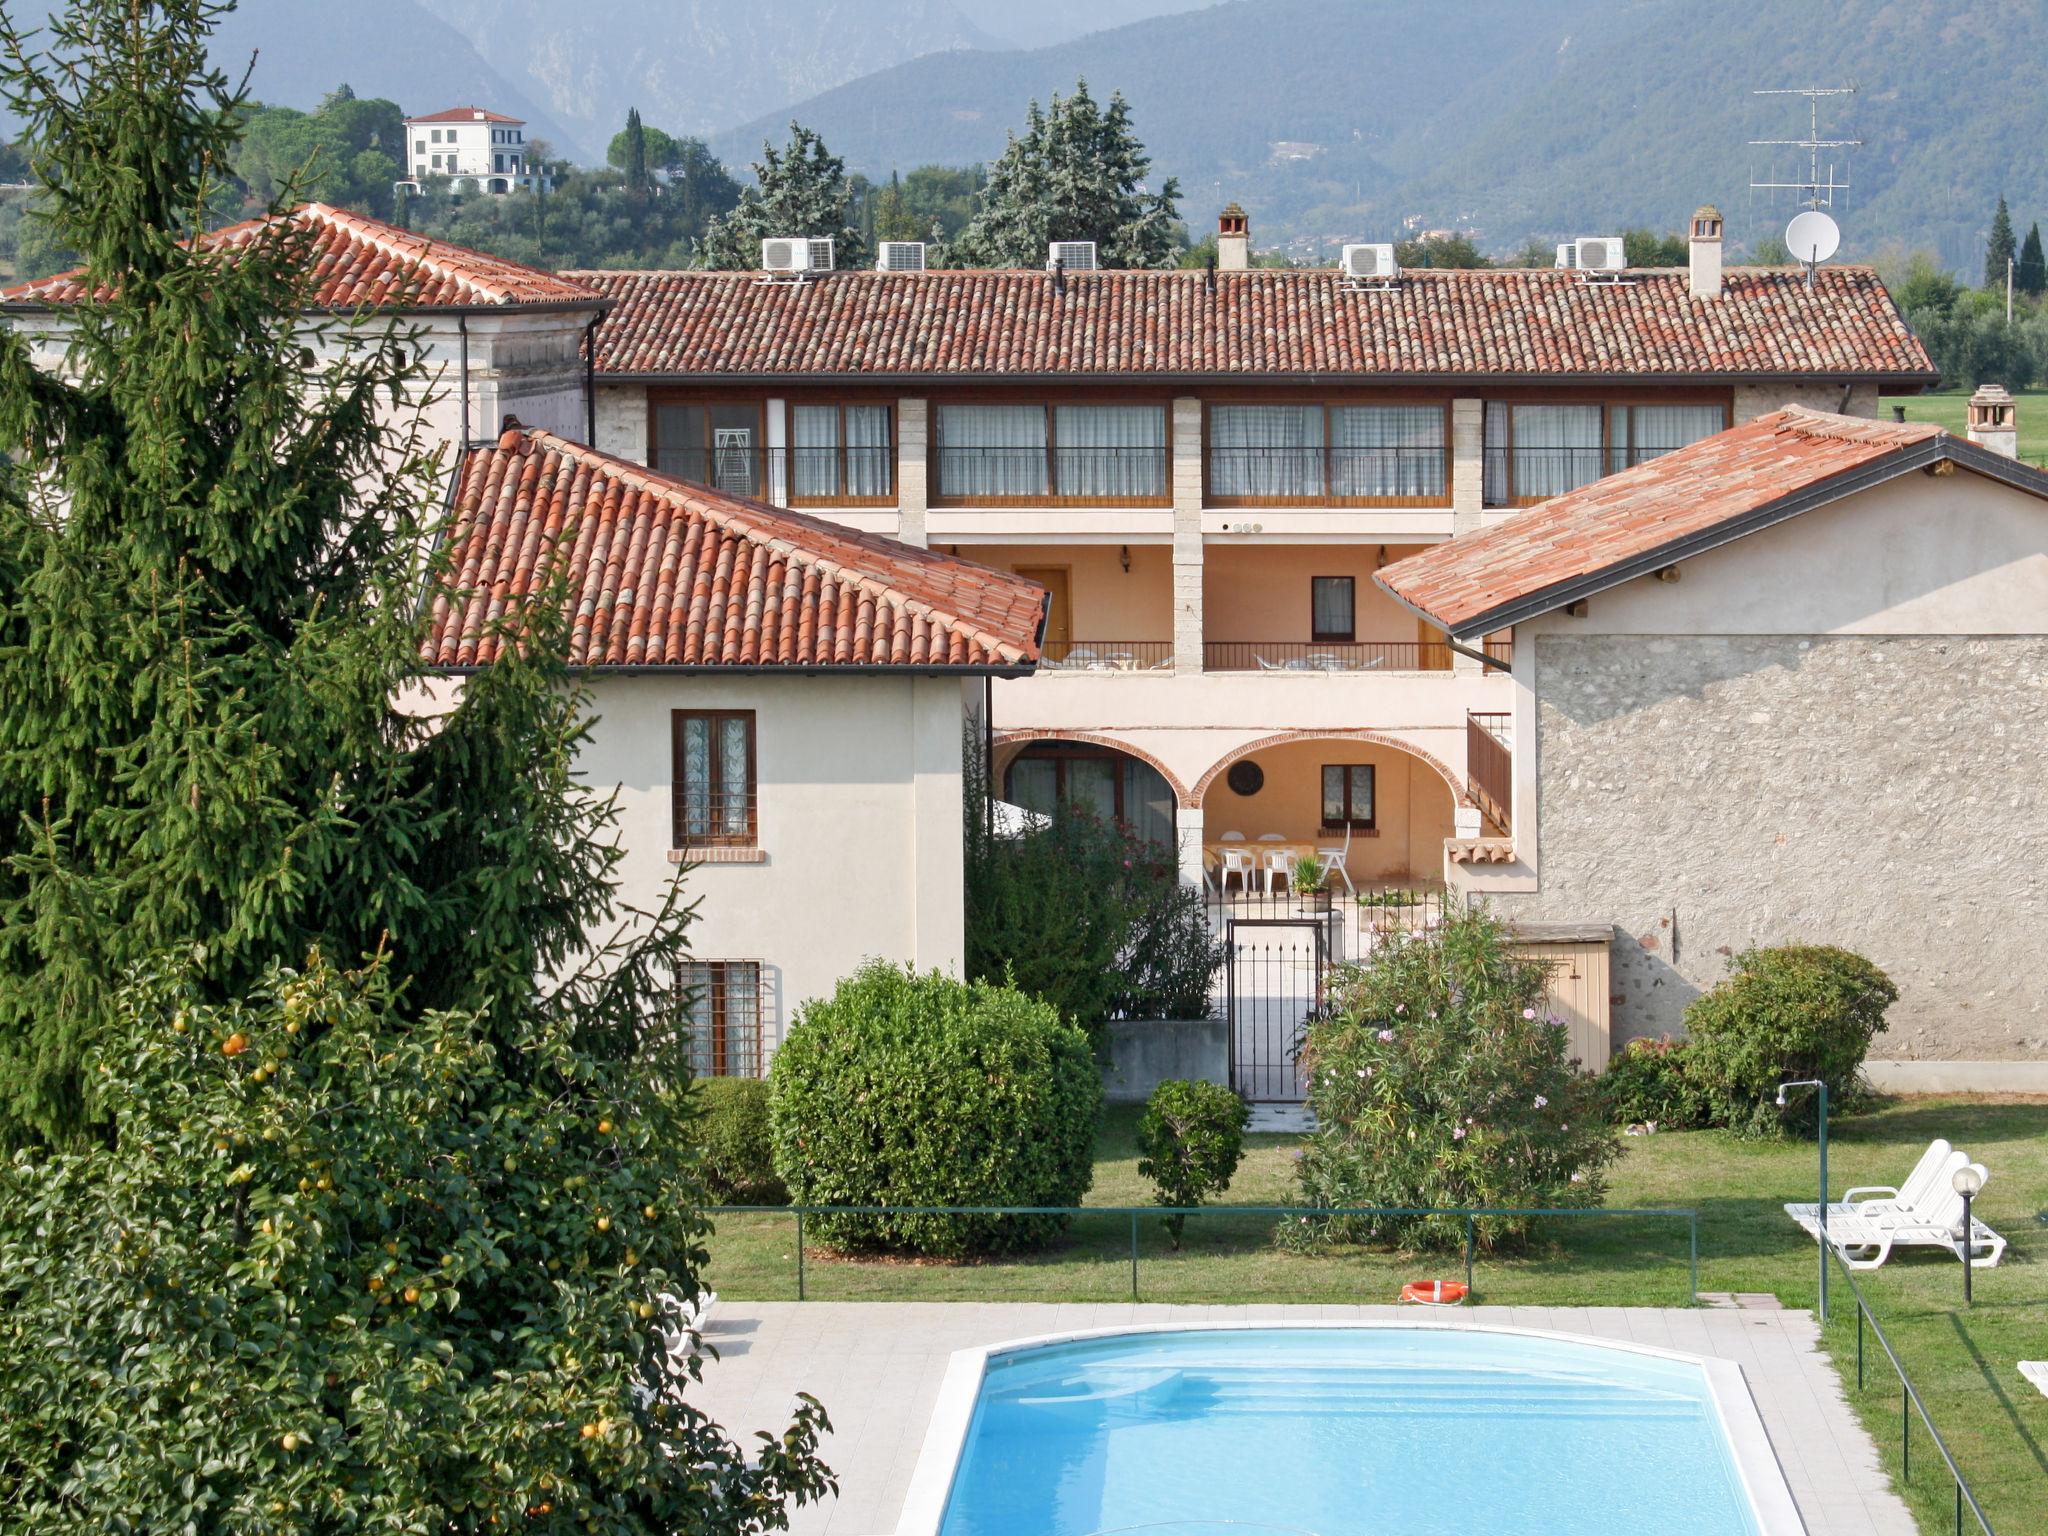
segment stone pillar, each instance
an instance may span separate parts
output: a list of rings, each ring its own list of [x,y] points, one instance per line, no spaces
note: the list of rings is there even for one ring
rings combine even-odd
[[[1461,398],[1451,402],[1451,454],[1452,538],[1464,537],[1480,530],[1484,495],[1484,401]],[[1453,672],[1476,672],[1482,669],[1476,660],[1453,653]]]
[[[1204,833],[1204,812],[1201,808],[1189,809],[1184,807],[1177,810],[1177,827],[1180,876],[1182,883],[1199,887],[1203,885],[1205,876],[1203,847]]]
[[[1175,671],[1190,675],[1203,671],[1204,605],[1204,551],[1201,522],[1203,495],[1203,426],[1201,401],[1195,398],[1176,398],[1172,405],[1173,589],[1173,635]]]
[[[1477,807],[1459,804],[1454,809],[1454,836],[1459,839],[1471,839],[1484,835],[1483,816]]]
[[[927,545],[929,411],[927,400],[906,398],[897,402],[899,526],[896,535],[902,542],[920,547]]]

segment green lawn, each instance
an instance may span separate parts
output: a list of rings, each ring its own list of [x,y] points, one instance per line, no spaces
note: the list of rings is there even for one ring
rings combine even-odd
[[[1901,1179],[1933,1136],[1948,1136],[1992,1171],[1979,1211],[2013,1243],[1998,1269],[1978,1272],[1975,1308],[1961,1309],[1960,1266],[1923,1250],[1858,1279],[2000,1536],[2048,1529],[2048,1404],[2017,1375],[2015,1361],[2048,1355],[2048,1102],[1904,1099],[1876,1112],[1836,1122],[1830,1146],[1833,1189]],[[1751,1144],[1708,1131],[1633,1139],[1614,1174],[1610,1206],[1695,1206],[1700,1214],[1700,1289],[1776,1293],[1789,1308],[1815,1303],[1816,1250],[1778,1209],[1784,1201],[1816,1197],[1816,1158],[1811,1144]],[[1140,1221],[1139,1293],[1144,1301],[1391,1302],[1403,1279],[1457,1275],[1460,1259],[1352,1251],[1309,1258],[1282,1253],[1269,1242],[1274,1218],[1219,1212],[1190,1218],[1184,1251],[1173,1254],[1155,1218]],[[1026,1259],[970,1265],[834,1260],[811,1250],[805,1292],[818,1300],[1128,1300],[1131,1282],[1128,1218],[1079,1218],[1063,1246]],[[1683,1221],[1623,1218],[1575,1222],[1534,1252],[1511,1259],[1478,1258],[1475,1299],[1480,1303],[1682,1306],[1687,1296],[1687,1231]],[[733,1299],[795,1298],[794,1222],[787,1216],[721,1217],[708,1280]],[[1855,1394],[1853,1308],[1839,1286],[1829,1341],[1856,1404],[1897,1469],[1899,1394],[1874,1342],[1868,1346],[1868,1391]],[[1104,1125],[1089,1205],[1144,1204],[1151,1192],[1135,1171],[1134,1110],[1111,1109]],[[1284,1203],[1291,1188],[1292,1137],[1258,1136],[1225,1200],[1240,1205]],[[1928,1532],[1951,1529],[1951,1489],[1915,1420],[1914,1476],[1906,1491]]]
[[[1908,420],[1932,422],[1959,436],[1966,434],[1966,403],[1972,391],[1966,388],[1916,396],[1886,397],[1882,402],[1882,415],[1889,420],[1894,406],[1904,406]],[[2018,452],[2021,459],[2036,465],[2048,464],[2048,388],[2031,388],[2015,392],[2019,430]]]

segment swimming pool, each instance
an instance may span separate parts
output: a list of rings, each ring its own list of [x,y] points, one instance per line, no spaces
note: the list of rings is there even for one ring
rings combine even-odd
[[[1354,1324],[1149,1329],[1024,1342],[957,1356],[903,1516],[902,1536],[1074,1536],[1143,1531],[1153,1536],[1625,1536],[1682,1529],[1689,1536],[1783,1536],[1803,1530],[1737,1368],[1732,1363],[1574,1337],[1495,1327]]]

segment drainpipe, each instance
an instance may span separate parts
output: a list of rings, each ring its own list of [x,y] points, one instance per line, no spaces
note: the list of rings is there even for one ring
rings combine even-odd
[[[994,814],[993,807],[995,796],[993,772],[992,675],[984,674],[982,720],[984,740],[984,758],[981,766],[986,781],[981,787],[985,808],[986,832],[992,835]]]
[[[586,445],[595,448],[594,349],[594,332],[602,317],[601,311],[593,316],[585,330],[584,345],[585,356],[584,383],[586,406]]]
[[[1511,672],[1511,665],[1484,653],[1483,649],[1474,649],[1446,634],[1446,644],[1454,653],[1479,662],[1483,668],[1505,672]]]
[[[461,446],[466,450],[470,445],[469,342],[465,314],[457,314],[460,338],[461,441]]]

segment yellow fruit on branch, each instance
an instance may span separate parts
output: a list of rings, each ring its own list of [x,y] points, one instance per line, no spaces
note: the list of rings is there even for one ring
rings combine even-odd
[[[231,1057],[238,1056],[247,1050],[251,1042],[246,1034],[238,1031],[231,1034],[221,1045],[222,1054]]]

